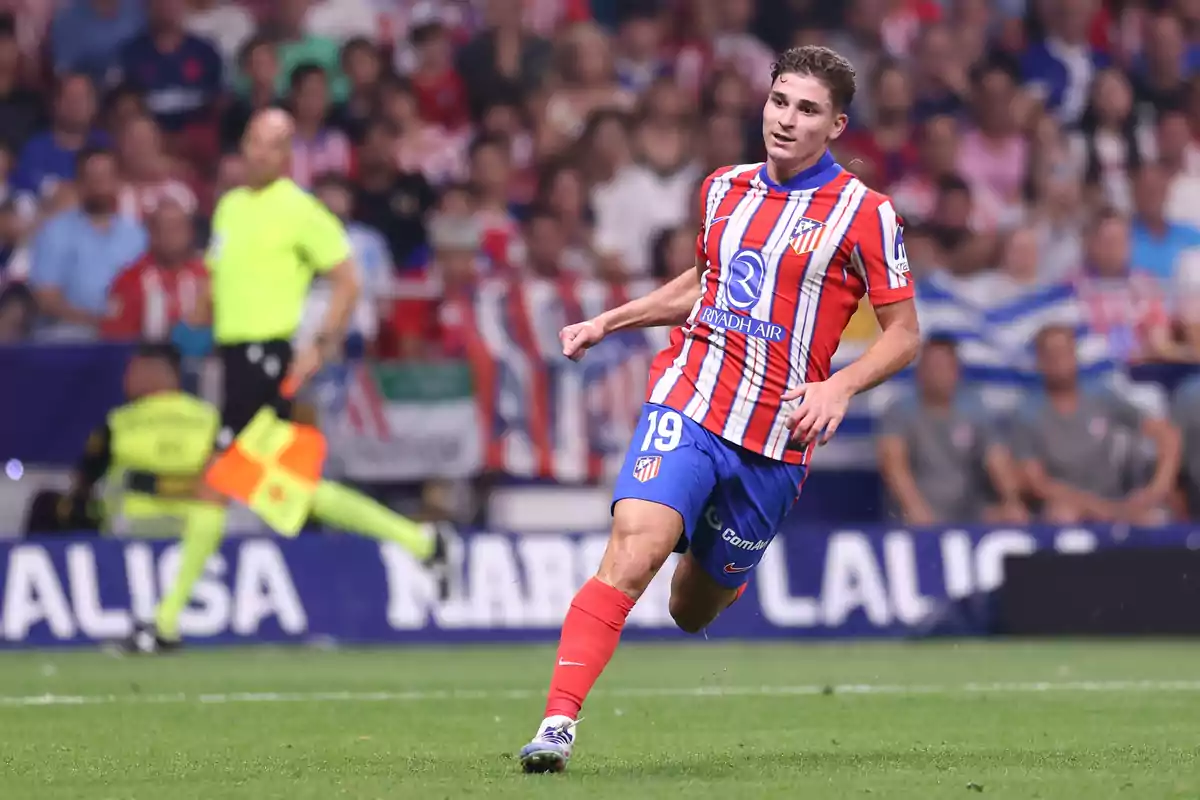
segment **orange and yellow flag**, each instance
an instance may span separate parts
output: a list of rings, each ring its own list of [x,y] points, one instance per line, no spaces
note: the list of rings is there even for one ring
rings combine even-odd
[[[296,536],[308,519],[321,475],[327,448],[324,436],[315,428],[282,420],[269,408],[262,408],[239,435],[231,447],[212,464],[206,475],[206,481],[215,490],[246,505],[274,530],[283,535]]]

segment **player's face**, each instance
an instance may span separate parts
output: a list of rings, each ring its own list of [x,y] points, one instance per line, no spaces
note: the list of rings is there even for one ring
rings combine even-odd
[[[768,158],[780,166],[800,165],[819,157],[831,141],[839,137],[846,124],[846,115],[835,109],[829,89],[823,82],[813,76],[788,73],[779,76],[773,84],[763,111],[763,134]]]

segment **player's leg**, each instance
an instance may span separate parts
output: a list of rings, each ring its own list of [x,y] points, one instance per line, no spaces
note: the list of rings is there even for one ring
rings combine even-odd
[[[574,727],[586,697],[615,652],[628,614],[683,536],[688,534],[715,482],[715,468],[699,434],[703,429],[673,410],[647,404],[617,480],[614,496],[612,534],[596,575],[581,588],[573,600],[564,622],[543,720],[535,739],[520,752],[524,768],[529,772],[562,771],[570,757],[574,741]]]
[[[677,625],[687,633],[698,633],[741,596],[751,573],[761,559],[783,520],[798,498],[805,471],[803,466],[786,464],[722,443],[713,449],[718,455],[720,478],[691,542],[689,551],[676,568],[671,587],[670,612]]]
[[[669,611],[676,625],[683,631],[691,634],[700,633],[722,612],[742,595],[747,584],[743,583],[734,589],[716,581],[691,551],[680,558],[672,577]]]

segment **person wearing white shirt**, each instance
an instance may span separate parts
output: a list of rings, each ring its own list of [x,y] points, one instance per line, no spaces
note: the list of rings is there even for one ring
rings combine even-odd
[[[684,162],[686,143],[683,130],[674,123],[645,123],[637,133],[643,157],[642,163],[631,163],[618,169],[612,179],[595,187],[591,193],[596,222],[593,246],[602,259],[616,257],[625,276],[630,278],[646,276],[651,268],[653,242],[661,231],[684,223],[695,200],[693,190],[700,173],[696,165]]]

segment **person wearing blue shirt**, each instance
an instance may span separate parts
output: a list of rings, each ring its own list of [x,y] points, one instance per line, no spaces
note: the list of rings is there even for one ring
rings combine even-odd
[[[40,203],[51,195],[59,184],[74,179],[78,154],[86,147],[106,147],[111,144],[106,134],[92,128],[96,110],[95,90],[90,80],[82,74],[69,74],[60,78],[55,99],[52,124],[50,129],[33,137],[26,143],[17,159],[11,180],[11,189],[21,215],[28,220],[34,216]]]
[[[86,74],[99,85],[105,85],[110,81],[112,69],[116,68],[120,47],[140,30],[144,22],[141,0],[69,0],[56,13],[51,24],[49,35],[55,73],[78,72]]]
[[[1167,286],[1173,280],[1179,259],[1185,251],[1200,247],[1200,230],[1190,226],[1166,221],[1164,211],[1169,178],[1164,168],[1156,163],[1147,163],[1140,167],[1134,179],[1134,196],[1135,216],[1131,230],[1133,266],[1155,275]]]
[[[117,274],[144,251],[147,245],[147,235],[140,223],[117,212],[119,182],[116,159],[110,151],[89,148],[80,153],[77,164],[79,195],[79,206],[50,218],[42,227],[33,242],[29,280],[41,311],[54,335],[92,335],[106,312],[108,287]]]
[[[1047,31],[1047,36],[1028,47],[1021,57],[1021,71],[1024,84],[1032,88],[1044,99],[1045,107],[1064,124],[1077,123],[1087,105],[1091,83],[1095,72],[1109,65],[1108,56],[1090,47],[1089,28],[1097,6],[1096,0],[1061,0],[1058,4],[1045,5],[1046,18],[1042,20]]]
[[[166,132],[177,131],[211,113],[222,88],[222,59],[215,47],[207,41],[187,33],[184,26],[186,9],[183,0],[149,0],[147,28],[124,45],[119,56],[121,76],[125,82],[142,92],[146,106]]]

